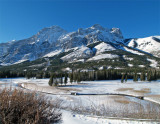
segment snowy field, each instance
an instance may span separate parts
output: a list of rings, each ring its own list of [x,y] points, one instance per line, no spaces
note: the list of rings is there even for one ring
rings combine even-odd
[[[139,123],[157,123],[155,122],[150,122],[145,120],[141,121],[137,121],[133,119],[126,120],[123,117],[126,113],[131,114],[135,113],[138,109],[147,108],[152,102],[160,103],[160,91],[159,89],[160,85],[160,81],[148,82],[133,82],[132,80],[128,80],[127,83],[123,83],[119,80],[97,81],[84,81],[79,84],[75,83],[72,84],[68,83],[67,86],[61,86],[57,88],[49,87],[48,84],[49,79],[33,79],[17,78],[12,79],[0,79],[0,87],[10,87],[10,84],[12,84],[12,87],[17,87],[20,82],[24,88],[32,90],[37,91],[48,93],[47,95],[54,99],[57,98],[63,101],[63,107],[66,109],[63,112],[63,124],[70,124],[68,123],[81,124],[116,124],[123,123],[121,124],[130,123],[136,124]],[[134,97],[124,96],[120,96],[117,94],[123,94],[137,96],[144,96],[144,100],[141,100]],[[85,94],[100,94],[98,95],[71,95],[70,96],[71,92],[75,92]],[[100,95],[106,93],[112,93],[118,95]],[[111,118],[115,115],[121,116],[123,118]],[[108,115],[108,111],[112,112],[112,114]]]

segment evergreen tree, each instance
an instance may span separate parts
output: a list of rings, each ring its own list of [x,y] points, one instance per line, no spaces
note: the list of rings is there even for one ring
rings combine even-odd
[[[151,81],[151,71],[148,71],[147,74],[147,81]]]
[[[82,75],[78,74],[77,78],[77,82],[78,84],[81,80],[81,76]]]
[[[63,76],[61,75],[60,80],[61,86],[63,83]]]
[[[133,79],[133,81],[138,81],[138,76],[136,72],[135,73]]]
[[[53,73],[50,77],[49,83],[48,81],[49,86],[52,86],[53,84],[53,80],[54,76]]]
[[[76,82],[77,80],[77,73],[75,71],[73,74],[73,81]]]
[[[69,78],[70,76],[70,82],[72,85],[73,79],[73,73],[70,73]]]
[[[65,77],[64,81],[65,85],[67,84],[67,80],[68,80],[67,78],[67,74],[65,72]]]
[[[143,81],[145,81],[145,73],[143,71],[140,76],[140,80]]]
[[[98,74],[99,73],[95,72],[95,80],[98,80]]]
[[[28,79],[30,79],[32,76],[33,75],[29,72],[28,71],[25,77]]]
[[[121,83],[125,82],[124,81],[124,75],[125,77],[124,73],[121,78]]]
[[[42,79],[43,76],[41,75],[43,75],[42,72],[36,74],[36,79]]]
[[[156,74],[156,78],[159,79],[160,79],[160,72],[157,72]]]
[[[128,76],[126,73],[125,78],[125,84],[127,82]]]
[[[154,76],[154,80],[157,80],[157,71],[155,69],[154,73],[153,78]]]

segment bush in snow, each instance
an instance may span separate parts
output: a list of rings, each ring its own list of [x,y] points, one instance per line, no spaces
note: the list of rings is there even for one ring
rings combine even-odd
[[[12,91],[7,89],[3,89],[0,93],[0,123],[5,124],[45,124],[56,123],[60,121],[61,119],[61,114],[59,110],[60,106],[60,104],[57,100],[52,102],[46,98],[46,97],[39,94],[33,93],[35,92],[29,93],[27,93],[21,90],[18,90],[16,89]]]

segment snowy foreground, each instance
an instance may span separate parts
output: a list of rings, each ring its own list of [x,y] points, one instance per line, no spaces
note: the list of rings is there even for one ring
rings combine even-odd
[[[123,118],[112,118],[115,116],[110,117],[106,116],[97,116],[97,112],[101,111],[102,110],[97,110],[94,114],[93,111],[89,114],[84,113],[80,112],[72,112],[70,111],[77,107],[80,108],[85,108],[85,110],[90,111],[90,108],[95,109],[95,110],[103,106],[106,110],[110,110],[114,112],[119,111],[120,113],[124,113],[124,109],[125,110],[129,108],[133,108],[129,110],[133,111],[132,112],[138,108],[143,106],[145,108],[151,103],[150,101],[158,103],[160,103],[160,91],[159,89],[160,85],[160,81],[148,82],[136,82],[136,83],[130,80],[126,83],[120,83],[120,80],[108,81],[89,81],[81,82],[80,84],[74,83],[72,85],[70,84],[56,88],[52,87],[49,87],[48,84],[49,79],[30,79],[20,78],[17,78],[13,79],[0,79],[0,87],[9,87],[11,83],[13,88],[19,86],[16,84],[21,83],[24,88],[32,90],[37,91],[48,93],[50,94],[46,94],[52,98],[58,98],[62,100],[63,100],[63,107],[67,107],[67,110],[62,111],[63,115],[62,114],[63,120],[62,124],[130,124],[128,123],[135,124],[145,124],[154,123],[156,124],[156,122],[152,122],[147,120]],[[89,94],[99,94],[112,93],[117,94],[117,95],[77,95],[79,96],[70,95],[73,91],[78,93]],[[133,97],[118,96],[118,95],[119,94],[124,94],[136,96],[144,96],[145,100],[141,100]]]

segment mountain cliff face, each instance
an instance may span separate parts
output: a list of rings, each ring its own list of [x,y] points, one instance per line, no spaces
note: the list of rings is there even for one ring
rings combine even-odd
[[[26,61],[32,61],[36,60],[40,58],[52,58],[61,54],[60,60],[70,63],[79,62],[87,62],[100,60],[107,59],[114,59],[119,58],[124,60],[129,59],[118,52],[121,51],[130,54],[141,56],[145,55],[149,53],[151,56],[160,57],[160,36],[155,36],[144,38],[125,40],[119,28],[110,28],[112,29],[105,28],[98,24],[96,24],[91,27],[84,29],[81,28],[74,32],[68,32],[58,26],[54,26],[40,30],[37,34],[29,38],[17,41],[0,44],[0,65],[4,66],[5,65],[10,65],[20,63]]]
[[[45,28],[40,31],[35,35],[27,39],[11,42],[0,44],[0,64],[2,65],[13,64],[19,62],[25,61],[27,60],[32,61],[45,55],[52,51],[63,49],[63,50],[70,49],[76,47],[85,46],[92,43],[99,41],[113,42],[117,43],[119,42],[123,42],[123,37],[121,33],[120,29],[116,28],[108,29],[96,24],[89,28],[83,29],[77,29],[79,30],[74,32],[68,33],[63,29],[57,26],[53,26],[48,28]]]

